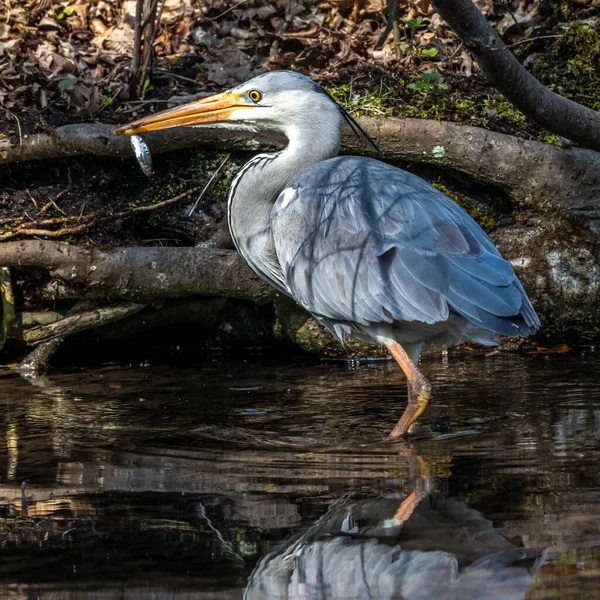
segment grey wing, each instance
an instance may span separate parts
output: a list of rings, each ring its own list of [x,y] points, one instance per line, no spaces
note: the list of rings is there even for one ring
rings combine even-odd
[[[487,235],[463,209],[419,177],[375,160],[356,157],[339,157],[318,164],[302,172],[278,198],[272,213],[272,228],[275,247],[287,284],[295,299],[310,312],[326,319],[365,325],[403,321],[419,321],[429,324],[447,320],[451,314],[461,315],[477,326],[501,335],[529,335],[539,328],[539,320],[510,264],[503,259]]]

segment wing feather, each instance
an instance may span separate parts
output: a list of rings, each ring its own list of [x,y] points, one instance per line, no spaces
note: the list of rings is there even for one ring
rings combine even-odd
[[[313,314],[335,321],[365,325],[406,321],[418,321],[431,324],[447,320],[451,314],[458,314],[484,329],[504,335],[527,335],[539,328],[539,320],[510,264],[502,258],[488,236],[463,209],[419,177],[372,159],[340,156],[304,170],[290,185],[294,194],[287,189],[275,204],[272,215],[272,230],[277,255],[289,289],[298,302]]]

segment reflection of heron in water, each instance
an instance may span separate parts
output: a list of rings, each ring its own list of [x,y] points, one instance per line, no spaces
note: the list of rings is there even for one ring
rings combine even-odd
[[[244,596],[245,600],[356,600],[370,599],[437,600],[523,600],[543,560],[544,552],[517,546],[510,541],[479,512],[460,502],[439,496],[429,496],[418,504],[404,522],[398,519],[398,499],[379,499],[337,502],[322,518],[305,532],[292,538],[261,560],[251,576]]]

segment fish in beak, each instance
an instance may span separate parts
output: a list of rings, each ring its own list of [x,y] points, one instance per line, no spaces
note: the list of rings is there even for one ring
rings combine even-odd
[[[134,135],[146,132],[166,129],[176,127],[200,125],[227,121],[234,110],[241,107],[248,108],[252,106],[244,101],[240,93],[232,92],[226,92],[157,113],[120,127],[113,131],[113,135]]]

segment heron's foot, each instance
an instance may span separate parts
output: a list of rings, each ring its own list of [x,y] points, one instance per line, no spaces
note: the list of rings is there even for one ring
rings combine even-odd
[[[431,397],[431,385],[427,379],[418,371],[418,376],[410,383],[410,387],[408,404],[400,419],[388,437],[389,440],[394,440],[408,433],[412,425],[425,409]]]

